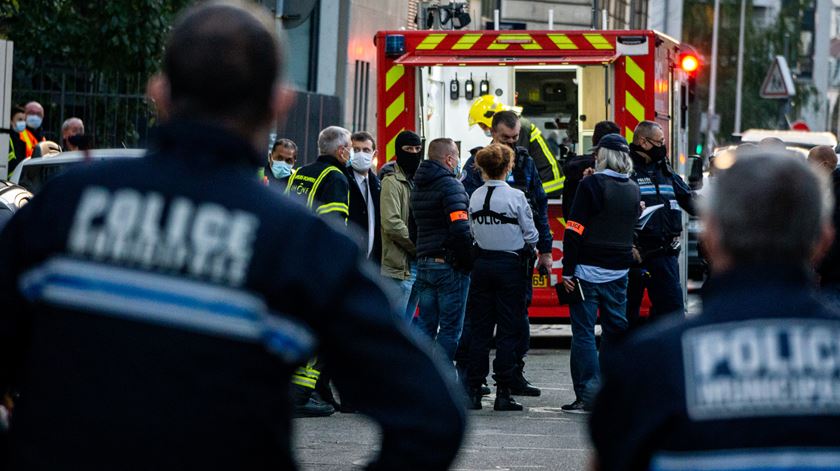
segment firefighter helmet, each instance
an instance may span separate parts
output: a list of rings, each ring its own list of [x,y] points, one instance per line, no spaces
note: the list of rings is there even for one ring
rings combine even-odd
[[[470,127],[476,124],[483,124],[489,129],[492,125],[492,118],[496,112],[508,110],[513,111],[518,114],[521,113],[522,108],[506,106],[493,95],[484,95],[477,98],[471,106],[468,117],[468,122]]]

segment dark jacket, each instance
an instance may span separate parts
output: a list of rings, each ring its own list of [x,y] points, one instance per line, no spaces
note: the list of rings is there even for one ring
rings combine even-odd
[[[364,235],[363,246],[363,252],[367,252],[368,208],[360,187],[356,181],[353,169],[347,169],[347,177],[349,184],[349,222],[353,223],[361,230]],[[373,246],[370,255],[367,257],[378,265],[381,263],[381,235],[380,204],[381,182],[372,170],[368,170],[367,184],[370,198],[372,198],[374,210],[374,233]]]
[[[535,165],[538,170],[541,183],[544,192],[552,198],[560,198],[564,183],[564,178],[561,166],[546,144],[538,127],[525,118],[520,118],[521,128],[518,141],[517,146],[527,149],[529,155],[533,158]]]
[[[515,163],[512,173],[507,179],[507,183],[512,187],[523,191],[531,207],[535,224],[540,236],[537,247],[540,253],[552,253],[552,236],[548,220],[548,198],[546,194],[534,161],[528,154],[527,148],[516,147]],[[464,165],[463,170],[462,181],[467,193],[471,196],[473,192],[484,184],[480,170],[475,163],[475,153],[482,148],[473,148],[471,152],[471,156]]]
[[[147,157],[81,165],[54,179],[7,224],[0,238],[0,390],[12,386],[20,392],[11,432],[14,469],[112,469],[117,462],[134,469],[292,469],[289,391],[291,373],[311,356],[316,341],[338,389],[383,427],[380,469],[444,469],[457,454],[466,416],[455,391],[428,353],[408,337],[370,269],[360,266],[358,244],[297,202],[266,187],[253,177],[263,160],[248,143],[222,129],[183,123],[158,129],[156,151]],[[411,375],[393,375],[407,368]]]
[[[840,285],[840,245],[835,238],[835,241],[822,261],[818,270],[820,277],[820,283],[822,286],[831,285]],[[833,223],[839,239],[840,237],[840,169],[835,169],[832,173],[832,185],[835,198],[835,203],[833,215]]]
[[[417,237],[416,248],[418,257],[445,257],[463,269],[468,269],[464,264],[469,265],[472,240],[468,218],[469,199],[462,183],[456,179],[451,171],[438,162],[431,160],[424,160],[419,166],[414,178],[415,187],[411,195],[411,206],[417,227]]]
[[[675,173],[665,159],[655,162],[647,162],[643,156],[635,152],[630,151],[634,166],[634,173],[630,176],[639,186],[642,200],[647,208],[651,208],[657,205],[664,205],[661,209],[655,211],[643,228],[637,232],[637,246],[641,248],[642,253],[649,252],[668,246],[673,238],[680,235],[682,231],[682,215],[681,208],[692,215],[696,215],[692,192],[679,175]]]
[[[349,215],[349,183],[347,179],[346,166],[342,164],[333,156],[321,155],[315,162],[300,168],[290,177],[286,191],[287,193],[298,197],[317,214],[328,218],[345,226]]]
[[[607,471],[661,469],[746,469],[736,463],[750,463],[749,469],[812,469],[804,464],[811,452],[834,451],[833,466],[837,463],[836,454],[840,448],[840,401],[836,393],[840,364],[836,347],[840,332],[840,316],[818,300],[812,290],[813,282],[803,267],[787,265],[741,267],[709,281],[703,301],[703,314],[692,318],[663,320],[631,337],[622,347],[602,360],[603,387],[596,400],[589,427],[600,469]],[[794,460],[781,468],[765,461],[773,451]],[[652,459],[660,459],[660,466],[648,466]]]
[[[587,265],[616,270],[630,268],[633,263],[632,251],[635,226],[640,213],[640,197],[638,185],[628,178],[622,178],[601,173],[597,173],[584,179],[579,185],[573,206],[567,219],[564,242],[563,275],[568,278],[574,275],[577,265]]]
[[[595,158],[593,154],[586,154],[572,157],[564,166],[563,170],[565,177],[565,181],[562,193],[562,205],[563,217],[568,219],[578,186],[583,178],[583,172],[589,168],[594,168],[595,164]]]

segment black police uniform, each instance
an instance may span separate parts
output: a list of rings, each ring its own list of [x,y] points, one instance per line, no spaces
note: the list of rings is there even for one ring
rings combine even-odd
[[[334,380],[339,389],[383,427],[383,445],[375,469],[444,469],[457,452],[466,414],[433,361],[404,331],[371,270],[363,268],[357,244],[297,203],[260,184],[254,174],[263,160],[250,144],[222,129],[183,122],[159,128],[155,149],[148,157],[84,165],[56,178],[9,222],[0,236],[0,388],[13,387],[20,393],[11,428],[12,469],[292,469],[290,408],[287,399],[292,372],[320,345],[320,352],[336,369]],[[393,371],[411,371],[411,376],[394,375]]]
[[[604,385],[597,398],[590,425],[600,469],[607,471],[628,470],[818,470],[837,469],[840,453],[840,315],[817,299],[813,291],[813,280],[803,267],[792,265],[757,265],[741,267],[709,281],[703,300],[703,314],[687,320],[675,317],[666,319],[636,333],[614,354],[604,359]]]
[[[524,147],[515,147],[515,164],[511,174],[506,181],[513,188],[521,190],[525,195],[530,205],[539,237],[536,247],[541,254],[552,254],[553,241],[548,219],[548,199],[534,161]],[[526,386],[525,380],[522,374],[524,367],[524,359],[529,349],[530,341],[530,326],[527,307],[530,305],[532,296],[532,281],[530,277],[522,282],[526,284],[526,304],[521,318],[520,337],[516,350],[519,361],[519,375],[523,383],[522,388]],[[481,174],[475,163],[475,154],[480,148],[471,149],[472,154],[463,167],[462,181],[467,192],[471,196],[475,190],[484,184]],[[469,342],[469,317],[468,313],[464,330],[464,341]],[[527,395],[535,394],[536,389],[529,388]]]
[[[523,193],[498,180],[489,180],[486,184],[474,192],[470,201],[470,222],[478,249],[468,297],[471,331],[467,380],[473,409],[481,409],[480,389],[487,377],[490,345],[496,327],[496,354],[493,364],[494,378],[497,384],[496,410],[522,410],[521,406],[510,399],[511,389],[517,386],[519,357],[515,353],[521,334],[521,316],[526,307],[526,290],[523,278],[531,279],[533,247],[539,236],[534,224],[530,207]]]
[[[640,306],[646,288],[651,301],[650,317],[654,318],[671,313],[684,313],[684,304],[677,257],[680,251],[678,238],[682,231],[682,208],[692,215],[696,215],[692,192],[679,175],[674,172],[665,159],[648,162],[639,154],[640,148],[631,144],[634,171],[631,177],[639,186],[642,201],[648,209],[659,205],[663,206],[651,214],[650,218],[642,229],[636,231],[635,245],[643,259],[641,266],[631,269],[628,280],[627,317],[631,328],[638,324]]]

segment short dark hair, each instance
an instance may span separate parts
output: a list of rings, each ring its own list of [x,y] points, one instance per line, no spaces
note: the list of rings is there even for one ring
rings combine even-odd
[[[25,112],[24,108],[18,105],[11,106],[10,119],[14,117],[15,114],[21,113],[25,113]]]
[[[163,71],[169,83],[173,115],[213,120],[224,119],[235,119],[245,129],[271,120],[271,102],[274,86],[281,75],[283,64],[279,45],[272,31],[256,8],[210,3],[190,8],[177,19],[167,41],[163,62]]]
[[[293,151],[293,152],[297,153],[298,148],[296,144],[292,140],[284,138],[276,140],[271,149],[272,154],[278,147],[282,147]]]
[[[609,134],[620,134],[620,129],[618,125],[614,122],[608,120],[604,120],[599,122],[595,125],[592,137],[592,145],[596,146],[602,137]]]
[[[509,128],[513,129],[519,121],[519,116],[513,111],[506,110],[495,113],[493,117],[491,126],[494,130],[497,128],[498,124],[502,124]]]
[[[445,138],[436,138],[429,143],[428,150],[428,155],[430,160],[441,161],[445,155],[444,153],[450,149],[455,148],[457,152],[457,147],[453,139],[443,137]]]
[[[376,151],[376,142],[372,135],[365,131],[359,131],[351,134],[351,141],[363,142],[368,140],[372,142],[372,149]]]

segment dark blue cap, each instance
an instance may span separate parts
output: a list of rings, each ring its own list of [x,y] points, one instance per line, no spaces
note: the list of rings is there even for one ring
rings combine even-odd
[[[625,138],[620,135],[615,133],[611,133],[604,136],[599,140],[597,147],[602,148],[628,153],[630,152],[629,146]]]

